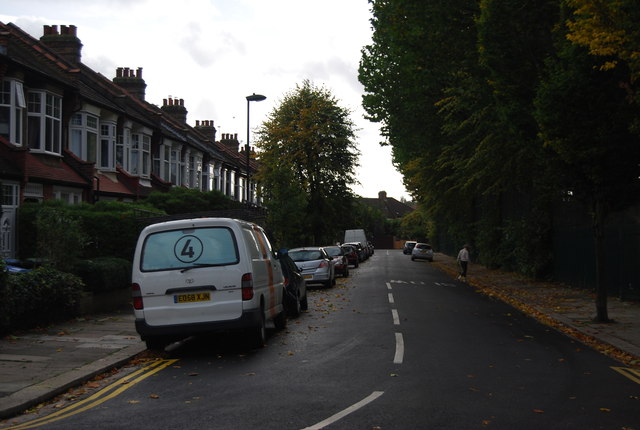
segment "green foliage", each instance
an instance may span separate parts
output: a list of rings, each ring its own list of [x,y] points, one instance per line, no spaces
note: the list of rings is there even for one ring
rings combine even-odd
[[[90,260],[81,260],[76,263],[72,272],[82,280],[86,291],[99,292],[130,288],[131,282],[132,263],[128,260],[120,258],[110,257],[100,257]]]
[[[19,238],[19,251],[22,258],[44,257],[48,259],[53,251],[63,245],[72,248],[51,256],[56,261],[61,259],[66,270],[70,269],[78,258],[93,258],[101,256],[112,256],[131,260],[141,226],[137,220],[141,210],[158,213],[158,209],[144,204],[100,201],[94,205],[87,204],[71,205],[58,201],[53,200],[40,203],[24,203],[18,212]],[[51,217],[60,216],[73,226],[67,225],[68,230],[63,230],[61,225],[49,224]],[[70,239],[64,238],[61,243],[51,242],[55,239],[54,235],[69,235]],[[75,247],[68,243],[71,238],[83,242]],[[52,232],[48,231],[50,225],[55,227]]]
[[[195,189],[191,189],[180,187],[173,187],[167,192],[153,192],[146,198],[146,203],[169,214],[177,214],[199,212],[229,209],[234,209],[242,207],[242,203],[230,199],[221,192],[216,190],[204,192]]]
[[[41,267],[30,272],[17,274],[9,274],[7,282],[0,286],[0,292],[3,298],[0,302],[0,333],[6,334],[11,330],[31,328],[69,319],[78,314],[78,308],[83,286],[81,280],[76,276],[58,271],[49,267]]]
[[[366,91],[362,101],[371,121],[380,123],[384,138],[393,148],[393,160],[403,174],[407,187],[422,207],[433,243],[445,252],[455,253],[464,242],[470,242],[478,259],[491,267],[512,268],[528,275],[547,277],[551,269],[553,243],[550,238],[553,203],[569,190],[575,195],[608,195],[607,206],[620,208],[638,201],[639,147],[634,131],[639,129],[640,116],[633,106],[638,100],[633,77],[635,53],[640,45],[637,37],[638,7],[626,0],[609,4],[591,0],[552,0],[503,2],[496,0],[456,0],[448,3],[429,0],[371,0],[373,34],[372,43],[363,49],[358,76]],[[615,72],[604,73],[598,65],[609,58],[588,59],[585,50],[580,55],[567,38],[594,49],[608,44],[606,54],[619,56]],[[580,9],[567,11],[566,4]],[[572,34],[565,25],[569,17]]]
[[[315,87],[310,81],[305,81],[284,97],[280,105],[273,110],[258,131],[257,147],[261,150],[258,155],[260,167],[256,176],[262,187],[262,197],[269,210],[270,229],[281,244],[298,246],[327,243],[336,237],[338,231],[344,229],[343,218],[350,208],[354,197],[348,185],[355,183],[355,169],[358,156],[354,141],[355,137],[354,125],[349,117],[349,111],[339,106],[338,102],[328,90]]]
[[[396,235],[407,240],[415,240],[419,242],[426,242],[433,243],[433,226],[428,215],[423,208],[419,207],[418,209],[402,217],[400,221],[399,230]]]
[[[67,271],[72,267],[76,260],[82,253],[87,241],[87,237],[83,230],[78,216],[67,210],[61,203],[58,207],[52,206],[44,207],[36,216],[35,223],[37,242],[37,257],[41,259],[47,265],[62,271]]]

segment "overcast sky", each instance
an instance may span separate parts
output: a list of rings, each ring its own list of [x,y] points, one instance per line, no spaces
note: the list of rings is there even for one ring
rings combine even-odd
[[[255,92],[268,98],[262,102],[251,102],[251,128],[255,129],[280,102],[285,94],[306,79],[331,91],[341,106],[350,110],[358,131],[358,146],[361,153],[357,176],[361,184],[353,188],[362,197],[377,197],[379,191],[386,191],[389,197],[408,198],[401,176],[392,165],[389,147],[380,147],[379,127],[365,119],[361,101],[363,89],[357,78],[361,50],[371,39],[370,10],[367,0],[44,0],[1,0],[0,21],[15,24],[39,40],[43,33],[43,25],[75,25],[82,44],[82,62],[112,80],[118,67],[142,68],[146,86],[146,101],[161,106],[164,98],[184,99],[188,113],[188,123],[193,126],[196,120],[213,120],[219,133],[237,133],[242,143],[246,142],[246,96]]]

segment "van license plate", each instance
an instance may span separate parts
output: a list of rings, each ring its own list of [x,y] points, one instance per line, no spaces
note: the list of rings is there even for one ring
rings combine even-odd
[[[174,303],[188,303],[195,302],[210,301],[210,292],[204,292],[202,293],[194,293],[174,295]]]

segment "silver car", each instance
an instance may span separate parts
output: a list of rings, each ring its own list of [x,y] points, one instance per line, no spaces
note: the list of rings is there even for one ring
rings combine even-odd
[[[307,284],[320,283],[327,287],[335,286],[335,261],[326,252],[322,247],[306,247],[302,248],[289,249],[289,255],[299,268]]]
[[[424,243],[417,243],[414,247],[411,254],[411,260],[414,261],[417,259],[424,259],[432,262],[434,254],[431,245]]]

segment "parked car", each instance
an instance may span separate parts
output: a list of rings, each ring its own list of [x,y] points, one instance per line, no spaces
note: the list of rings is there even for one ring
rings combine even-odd
[[[415,241],[406,241],[403,248],[403,254],[407,255],[411,255],[414,248],[417,242]]]
[[[349,242],[347,243],[342,244],[345,245],[350,245],[355,247],[357,251],[359,259],[359,263],[364,261],[368,258],[368,254],[362,243],[358,242]]]
[[[340,246],[343,248],[343,249],[348,261],[348,264],[353,265],[356,269],[359,265],[359,260],[358,253],[355,247],[351,245],[344,244]]]
[[[277,329],[285,328],[287,319],[283,303],[284,287],[282,270],[263,229],[256,224],[228,218],[199,218],[169,221],[148,226],[140,233],[134,256],[132,275],[132,293],[136,330],[150,349],[162,349],[170,342],[198,334],[235,330],[245,332],[252,346],[262,347],[266,339],[266,321],[271,319]]]
[[[335,286],[335,266],[333,260],[322,247],[305,247],[301,248],[289,249],[289,255],[301,272],[307,284],[320,283],[327,287]]]
[[[411,260],[414,261],[417,259],[424,259],[429,261],[433,261],[433,257],[434,255],[432,247],[428,244],[424,243],[416,243],[412,251],[411,256]]]
[[[375,250],[373,243],[369,241],[366,242],[366,247],[369,253],[369,256],[371,256],[374,254]]]
[[[278,251],[278,260],[281,265],[284,278],[285,294],[284,301],[284,305],[288,315],[295,317],[299,316],[302,310],[308,310],[308,304],[306,282],[298,267],[289,255],[287,249],[282,249]]]
[[[335,273],[347,278],[349,275],[349,263],[344,251],[340,246],[327,246],[323,247],[329,256],[332,257],[335,265]]]
[[[5,267],[7,272],[12,273],[23,273],[30,272],[34,267],[33,263],[26,261],[22,261],[15,259],[4,259]]]

